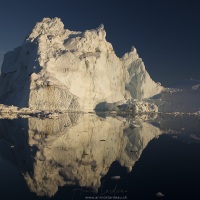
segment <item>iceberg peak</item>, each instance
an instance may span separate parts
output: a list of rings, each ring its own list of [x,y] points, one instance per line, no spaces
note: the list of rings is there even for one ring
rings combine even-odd
[[[44,19],[40,22],[36,23],[36,24],[32,30],[30,35],[25,39],[28,40],[32,41],[38,37],[38,36],[46,34],[51,35],[58,35],[64,31],[64,25],[61,20],[61,19],[56,17],[52,19],[48,18],[42,18]]]
[[[104,30],[104,25],[102,24],[101,23],[97,29],[99,31]]]
[[[133,46],[131,48],[131,52],[137,53],[137,49]]]

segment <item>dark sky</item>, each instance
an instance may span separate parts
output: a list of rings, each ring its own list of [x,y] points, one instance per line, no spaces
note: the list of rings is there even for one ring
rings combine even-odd
[[[131,46],[135,46],[140,56],[144,62],[147,70],[155,81],[158,81],[165,85],[176,80],[191,78],[200,79],[200,1],[196,0],[119,0],[79,0],[81,1],[63,0],[0,0],[0,64],[2,61],[4,52],[11,50],[22,43],[26,35],[32,28],[36,22],[41,21],[43,17],[57,17],[61,18],[67,29],[74,30],[78,30],[82,31],[86,29],[92,29],[97,27],[103,22],[107,35],[107,41],[111,42],[115,50],[116,54],[120,57],[125,53],[130,50]]]

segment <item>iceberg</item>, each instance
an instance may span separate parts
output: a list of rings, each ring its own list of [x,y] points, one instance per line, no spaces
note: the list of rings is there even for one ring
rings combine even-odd
[[[106,32],[101,24],[97,29],[87,30],[83,32],[77,31],[71,31],[64,28],[64,25],[59,18],[45,18],[40,22],[38,22],[27,36],[21,46],[5,54],[1,70],[0,83],[0,103],[3,104],[16,106],[20,108],[25,107],[35,110],[44,110],[87,111],[94,110],[97,105],[102,102],[112,103],[119,102],[123,103],[134,99],[141,100],[151,97],[161,92],[163,88],[160,84],[153,81],[146,70],[143,61],[139,56],[135,47],[133,47],[130,52],[125,54],[122,58],[117,57],[111,44],[106,41]]]

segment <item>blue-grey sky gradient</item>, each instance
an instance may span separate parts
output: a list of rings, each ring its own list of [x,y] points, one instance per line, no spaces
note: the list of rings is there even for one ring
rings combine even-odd
[[[107,35],[107,41],[111,42],[117,55],[120,57],[134,46],[137,48],[139,54],[142,58],[148,71],[153,79],[160,82],[165,85],[176,80],[191,78],[200,79],[200,12],[200,2],[196,0],[106,0],[96,1],[98,0],[76,0],[74,1],[68,0],[1,0],[0,5],[1,9],[0,16],[0,65],[2,62],[4,53],[20,45],[23,41],[25,37],[30,31],[36,22],[40,21],[45,17],[57,17],[61,18],[67,29],[74,30],[78,30],[82,31],[86,29],[92,29],[97,27],[103,22]]]

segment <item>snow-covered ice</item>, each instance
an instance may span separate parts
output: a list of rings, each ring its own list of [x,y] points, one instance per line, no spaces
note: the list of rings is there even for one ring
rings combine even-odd
[[[28,107],[35,110],[68,110],[72,111],[87,110],[93,110],[99,102],[104,102],[111,103],[130,100],[135,98],[139,100],[153,96],[161,92],[163,87],[153,81],[145,69],[145,67],[135,48],[133,48],[121,58],[117,57],[111,44],[106,41],[106,33],[102,24],[97,29],[89,30],[82,32],[64,29],[64,25],[59,18],[50,19],[45,17],[41,22],[37,23],[25,40],[22,45],[7,53],[4,58],[0,80],[0,103],[22,107]]]

